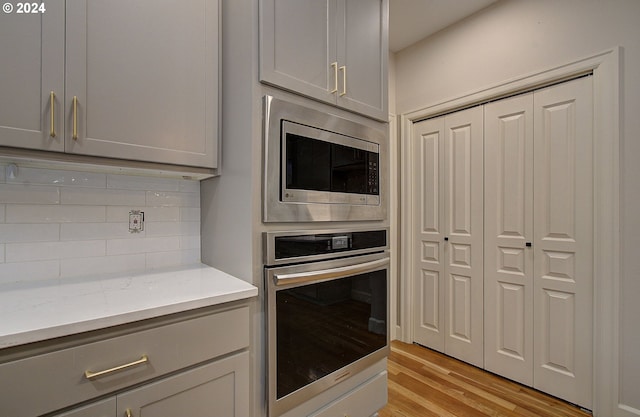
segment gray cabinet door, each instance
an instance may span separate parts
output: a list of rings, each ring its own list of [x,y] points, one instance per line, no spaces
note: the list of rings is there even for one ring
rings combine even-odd
[[[126,416],[128,411],[132,417],[195,417],[210,416],[245,417],[249,415],[248,387],[249,383],[248,372],[249,352],[244,352],[219,361],[213,362],[122,394],[117,396],[117,416]]]
[[[115,417],[116,409],[116,397],[111,397],[104,400],[98,401],[82,407],[77,408],[65,413],[56,415],[53,417]]]
[[[260,2],[260,77],[261,81],[279,86],[319,100],[335,104],[335,94],[333,90],[337,81],[336,77],[337,65],[331,66],[336,60],[336,9],[336,0],[266,0]]]
[[[338,18],[338,27],[337,61],[340,63],[338,106],[385,121],[388,119],[387,65],[388,59],[388,0],[339,0],[338,10],[342,12]]]
[[[266,0],[260,2],[260,78],[262,82],[269,83],[291,91],[384,121],[388,120],[387,85],[388,36],[388,0]]]
[[[44,11],[37,13],[19,13],[18,6],[15,2],[6,3],[14,8],[11,13],[0,13],[0,55],[2,59],[0,66],[0,145],[15,147],[60,151],[64,150],[63,132],[64,72],[64,1],[44,1]],[[53,126],[51,111],[51,95],[53,91]]]
[[[95,1],[67,1],[66,38],[66,152],[70,153],[214,168],[217,164],[218,106],[218,56],[219,0],[188,0],[177,3],[148,0],[129,1],[125,0]]]

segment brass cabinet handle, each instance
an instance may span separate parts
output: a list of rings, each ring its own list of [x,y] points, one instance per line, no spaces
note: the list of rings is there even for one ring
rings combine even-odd
[[[77,96],[73,96],[73,128],[72,137],[73,141],[78,139],[77,126],[77,105],[78,101]]]
[[[108,369],[100,371],[95,372],[89,371],[85,371],[85,375],[86,379],[91,379],[122,370],[142,364],[149,362],[147,355],[143,355],[140,359],[135,361]]]
[[[341,72],[342,70],[343,76],[343,90],[344,91],[340,92],[339,96],[343,96],[347,94],[346,93],[347,87],[346,88],[347,82],[347,77],[346,66],[342,66],[339,68]]]
[[[126,409],[125,413],[125,417],[132,417],[132,413],[130,409]]]
[[[332,93],[332,94],[337,92],[338,90],[338,66],[337,62],[334,62],[330,64],[334,71],[334,88],[329,92]]]
[[[55,137],[56,137],[55,127],[54,122],[55,124],[55,112],[54,108],[55,104],[55,95],[54,91],[51,91],[50,94],[50,137],[54,138]]]

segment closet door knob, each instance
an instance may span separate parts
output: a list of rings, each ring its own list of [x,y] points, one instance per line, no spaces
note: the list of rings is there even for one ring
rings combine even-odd
[[[530,242],[526,242],[526,247],[532,247],[532,243]]]
[[[445,236],[444,239],[446,241],[450,240],[449,239],[449,237]]]

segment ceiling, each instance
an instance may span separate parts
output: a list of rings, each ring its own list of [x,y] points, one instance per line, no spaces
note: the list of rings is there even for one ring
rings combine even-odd
[[[389,49],[393,52],[397,52],[418,41],[494,3],[497,0],[390,0],[389,35]]]

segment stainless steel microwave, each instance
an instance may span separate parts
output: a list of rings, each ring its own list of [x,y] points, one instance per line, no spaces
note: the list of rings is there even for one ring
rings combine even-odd
[[[263,222],[351,221],[384,220],[386,215],[385,187],[382,180],[386,167],[386,132],[333,115],[271,97],[265,95],[264,106],[264,151]]]

